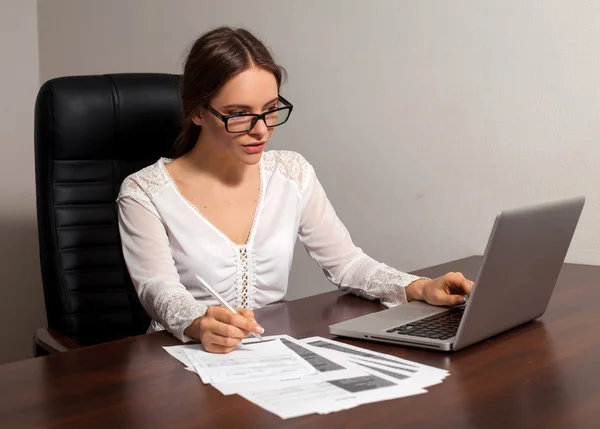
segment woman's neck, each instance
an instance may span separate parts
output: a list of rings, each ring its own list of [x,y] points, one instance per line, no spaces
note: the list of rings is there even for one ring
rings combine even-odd
[[[188,166],[195,172],[206,175],[228,186],[239,186],[248,176],[253,174],[258,167],[257,165],[248,165],[236,159],[228,153],[220,149],[215,145],[208,142],[204,142],[201,136],[191,151],[184,155],[186,159]]]

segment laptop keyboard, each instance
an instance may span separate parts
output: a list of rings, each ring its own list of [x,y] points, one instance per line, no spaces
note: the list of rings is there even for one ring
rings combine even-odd
[[[445,312],[392,328],[385,332],[392,333],[394,332],[399,334],[444,340],[455,336],[463,314],[465,307],[455,307]]]

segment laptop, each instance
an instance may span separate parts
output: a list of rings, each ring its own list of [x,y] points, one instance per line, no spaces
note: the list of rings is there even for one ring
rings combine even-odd
[[[342,336],[443,351],[456,351],[542,316],[546,310],[585,203],[585,197],[577,197],[500,212],[496,217],[474,285],[472,292],[466,304],[450,308],[432,306],[422,302],[414,301],[385,310],[331,325],[330,333]]]

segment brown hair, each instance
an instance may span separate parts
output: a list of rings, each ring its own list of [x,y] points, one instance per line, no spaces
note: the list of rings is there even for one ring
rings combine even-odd
[[[201,127],[192,122],[191,117],[203,106],[223,87],[226,82],[238,74],[253,66],[259,67],[271,72],[275,76],[279,88],[285,78],[285,70],[275,63],[268,49],[260,40],[247,30],[241,28],[219,27],[204,34],[193,44],[185,62],[181,85],[181,100],[184,117],[180,132],[173,146],[172,155],[174,159],[188,152],[194,147],[201,131]]]

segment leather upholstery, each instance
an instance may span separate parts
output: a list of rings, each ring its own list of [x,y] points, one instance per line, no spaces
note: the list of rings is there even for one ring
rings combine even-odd
[[[38,93],[35,110],[35,160],[37,209],[41,267],[48,323],[48,327],[57,330],[83,345],[99,343],[145,332],[150,320],[140,304],[131,282],[123,259],[117,221],[116,200],[120,186],[126,176],[154,162],[161,156],[169,156],[181,119],[179,92],[180,76],[167,74],[134,73],[105,75],[62,77],[45,82]]]

